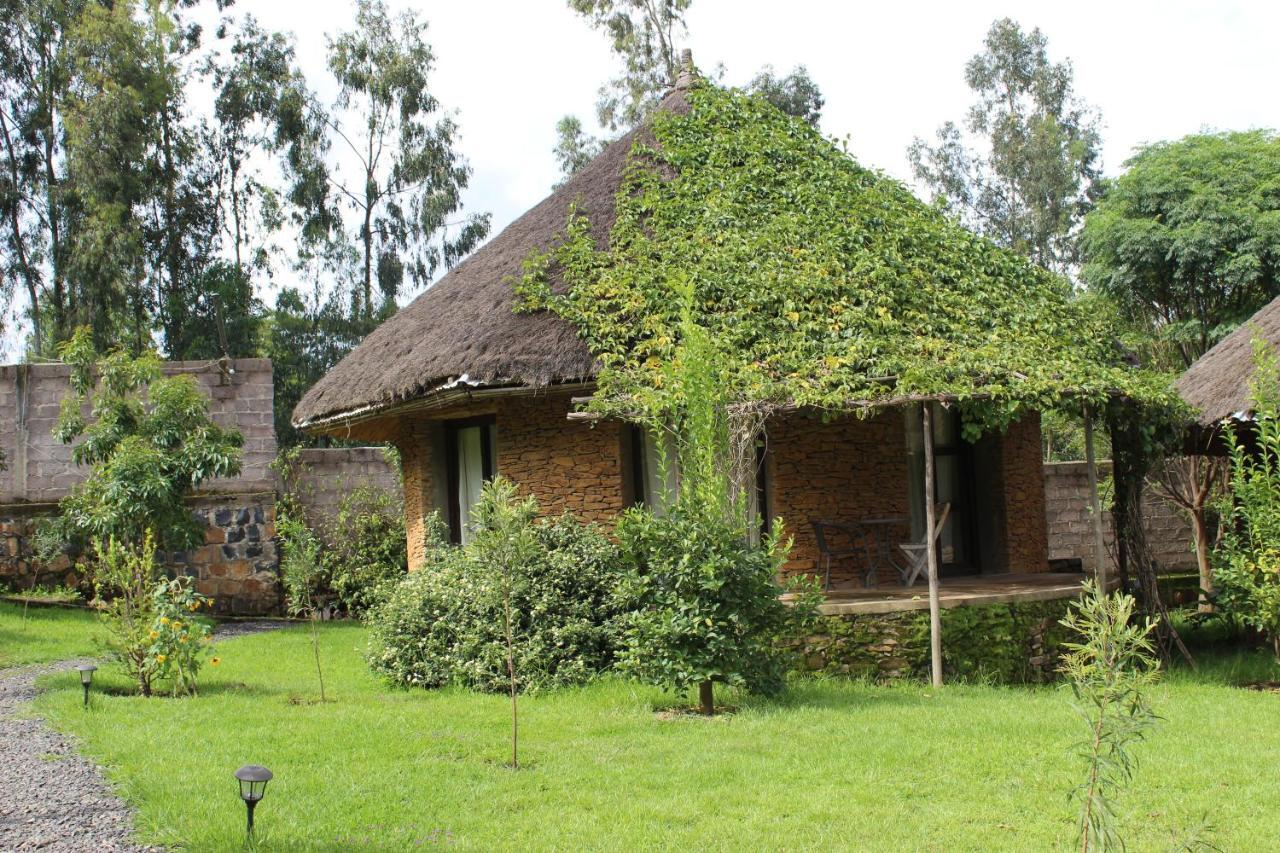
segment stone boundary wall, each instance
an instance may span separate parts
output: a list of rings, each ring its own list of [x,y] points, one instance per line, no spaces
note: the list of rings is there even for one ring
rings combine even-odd
[[[1084,462],[1045,463],[1045,496],[1050,560],[1079,558],[1086,572],[1093,572],[1095,567],[1092,523],[1090,518],[1087,467]],[[1149,489],[1142,495],[1147,541],[1153,557],[1162,571],[1169,572],[1197,571],[1190,523],[1177,509],[1155,495]],[[1115,545],[1110,512],[1104,512],[1104,536],[1109,555]],[[1100,479],[1110,474],[1110,461],[1098,462],[1098,474]]]
[[[360,488],[374,489],[394,495],[397,500],[402,500],[403,494],[399,471],[389,462],[383,447],[339,447],[335,448],[307,448],[299,451],[297,471],[293,486],[306,509],[309,518],[331,518],[335,515],[344,496]]]

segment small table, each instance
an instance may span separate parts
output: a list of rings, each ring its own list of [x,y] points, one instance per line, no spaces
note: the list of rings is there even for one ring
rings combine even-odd
[[[872,587],[881,566],[890,568],[897,572],[905,585],[906,577],[906,570],[895,558],[893,535],[895,529],[909,527],[910,517],[898,515],[859,519],[858,524],[864,526],[875,543],[870,567],[865,575],[864,584],[868,587]]]

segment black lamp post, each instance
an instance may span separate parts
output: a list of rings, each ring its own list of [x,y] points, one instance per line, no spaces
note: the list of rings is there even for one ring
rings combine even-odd
[[[84,707],[88,708],[89,700],[90,687],[93,675],[97,668],[94,664],[86,664],[75,667],[79,673],[84,693]]]
[[[264,795],[267,782],[273,778],[272,772],[263,766],[255,765],[247,765],[238,769],[234,775],[239,781],[240,796],[247,806],[247,832],[251,835],[253,831],[255,805],[261,800]]]

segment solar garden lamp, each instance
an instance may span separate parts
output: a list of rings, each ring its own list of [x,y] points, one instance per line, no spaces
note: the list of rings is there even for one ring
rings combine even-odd
[[[84,695],[84,707],[87,708],[89,703],[90,688],[93,675],[97,668],[94,664],[84,664],[76,667],[80,677]]]
[[[254,823],[254,810],[258,802],[263,798],[267,782],[273,778],[272,772],[263,766],[255,765],[246,765],[238,769],[234,774],[239,782],[239,789],[240,795],[246,806],[247,812],[247,834],[252,835]]]

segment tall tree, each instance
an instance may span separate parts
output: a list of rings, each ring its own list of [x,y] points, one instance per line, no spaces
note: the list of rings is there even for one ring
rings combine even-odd
[[[85,0],[46,0],[32,4],[9,0],[0,5],[0,155],[4,164],[0,172],[0,201],[3,205],[5,296],[19,283],[26,292],[30,319],[33,326],[33,350],[52,355],[54,342],[65,339],[71,329],[65,271],[64,138],[62,108],[70,77],[68,35],[86,4]]]
[[[1184,369],[1221,338],[1280,293],[1280,138],[1270,130],[1196,135],[1144,147],[1127,162],[1124,174],[1108,183],[1096,209],[1087,217],[1082,236],[1083,276],[1089,287],[1112,298],[1139,330],[1154,332],[1156,360],[1168,368]]]
[[[1076,236],[1080,222],[1090,206],[1099,172],[1100,138],[1096,113],[1076,97],[1073,88],[1073,71],[1070,61],[1053,63],[1048,56],[1046,36],[1037,28],[1026,33],[1017,22],[1005,17],[993,23],[985,39],[983,51],[973,57],[965,67],[965,80],[977,97],[961,127],[950,121],[938,129],[934,146],[917,137],[907,152],[916,178],[929,188],[935,198],[957,213],[966,225],[1051,270],[1068,273],[1077,261]]]
[[[601,86],[596,106],[597,122],[610,135],[640,124],[674,82],[679,70],[680,49],[687,34],[685,15],[693,0],[569,0],[569,7],[610,38],[611,51],[623,62],[622,73]],[[759,94],[784,112],[817,125],[824,102],[821,92],[802,64],[785,76],[778,76],[768,64],[744,88]],[[585,132],[580,119],[568,114],[557,123],[557,143],[553,152],[564,176],[571,175],[592,159],[607,141]],[[717,79],[724,76],[723,66],[717,69]]]
[[[329,180],[345,207],[355,215],[356,227],[348,230],[361,255],[360,278],[352,294],[352,313],[366,319],[376,314],[375,287],[385,303],[394,305],[407,275],[414,286],[425,286],[439,268],[452,266],[488,234],[489,215],[471,214],[456,222],[449,220],[462,208],[461,193],[468,184],[471,170],[455,148],[457,126],[429,90],[435,57],[424,36],[428,25],[409,10],[392,17],[383,0],[358,0],[355,28],[329,41],[328,66],[340,88],[329,126],[343,157],[356,165],[349,175],[337,167]]]

